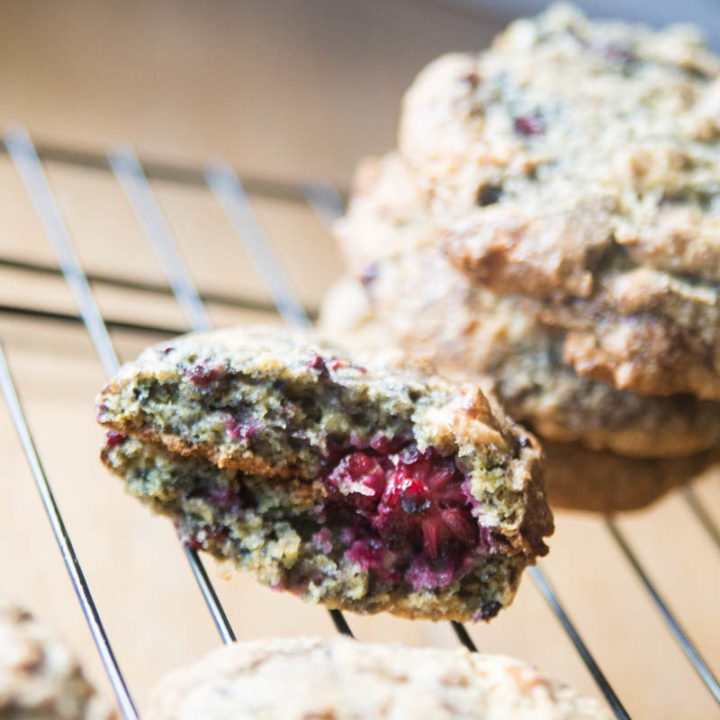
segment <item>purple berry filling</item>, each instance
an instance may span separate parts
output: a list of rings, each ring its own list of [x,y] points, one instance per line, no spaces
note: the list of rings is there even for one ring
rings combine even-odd
[[[536,113],[517,117],[514,120],[514,128],[517,133],[527,136],[535,136],[543,134],[545,131],[545,124],[542,117]]]
[[[316,354],[308,363],[308,367],[316,371],[320,380],[329,380],[331,376],[330,371],[336,371],[340,368],[345,367],[351,367],[363,373],[366,373],[366,368],[342,359],[332,357],[327,360]]]
[[[326,488],[325,498],[305,515],[306,543],[330,557],[354,563],[369,574],[369,581],[376,586],[394,586],[404,582],[416,590],[445,587],[471,573],[477,565],[477,559],[491,553],[507,551],[507,543],[490,528],[482,526],[477,518],[480,504],[471,494],[468,479],[451,458],[431,447],[421,452],[408,438],[390,438],[378,433],[361,443],[355,438],[349,448],[334,451],[319,480]],[[184,493],[185,499],[202,498],[214,507],[214,524],[207,525],[196,517],[179,519],[176,524],[181,539],[190,548],[197,550],[230,541],[229,520],[250,511],[257,512],[257,502],[239,472],[229,486],[191,485]],[[105,447],[111,449],[126,439],[124,435],[110,430]],[[304,582],[287,575],[282,585],[302,593]],[[259,429],[231,426],[232,417],[228,422],[228,432],[251,434]],[[484,607],[482,617],[491,617],[498,609]]]
[[[330,373],[326,364],[324,360],[321,356],[316,354],[308,364],[309,368],[317,371],[319,379],[325,380],[330,378]]]
[[[127,439],[127,435],[118,432],[113,430],[109,430],[106,435],[105,446],[109,449],[114,448],[121,444]]]
[[[236,440],[247,441],[259,433],[263,428],[262,423],[258,420],[251,417],[246,420],[235,418],[237,417],[229,416],[225,420],[225,426],[229,436]]]
[[[202,388],[207,388],[219,382],[225,375],[225,369],[221,366],[209,367],[202,363],[200,363],[184,370],[185,376],[196,386]]]
[[[477,552],[486,553],[503,547],[503,543],[494,537],[490,529],[480,527],[473,513],[475,503],[469,493],[467,481],[451,458],[444,457],[431,448],[421,452],[411,445],[400,451],[381,451],[372,447],[351,451],[342,457],[326,475],[325,482],[330,491],[330,499],[325,508],[324,517],[329,525],[335,525],[334,516],[347,526],[342,538],[342,544],[348,547],[345,557],[359,565],[381,583],[394,583],[404,578],[415,589],[446,586],[469,572]],[[376,448],[392,447],[392,441],[374,443]]]
[[[312,536],[312,540],[316,547],[317,547],[322,551],[327,554],[331,553],[333,548],[332,539],[332,534],[329,528],[325,527]]]

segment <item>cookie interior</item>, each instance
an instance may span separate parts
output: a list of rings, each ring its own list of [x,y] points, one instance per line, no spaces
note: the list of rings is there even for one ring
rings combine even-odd
[[[156,445],[110,431],[102,455],[105,464],[125,479],[128,491],[156,511],[173,519],[183,541],[192,548],[206,550],[220,558],[229,558],[275,589],[290,591],[317,602],[363,612],[387,609],[408,616],[463,619],[492,617],[512,599],[522,571],[531,558],[512,549],[499,531],[478,525],[464,478],[450,459],[408,448],[396,453],[368,449],[347,454],[316,483],[276,481],[226,468],[222,470],[203,458],[181,456]]]

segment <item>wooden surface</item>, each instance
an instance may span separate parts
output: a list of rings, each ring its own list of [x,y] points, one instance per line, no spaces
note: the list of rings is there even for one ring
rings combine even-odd
[[[244,16],[234,3],[212,3],[206,14],[183,3],[184,18],[161,2],[121,10],[108,4],[9,4],[0,32],[0,124],[25,121],[44,139],[103,150],[117,140],[130,138],[149,156],[190,161],[227,154],[244,168],[270,175],[326,174],[343,181],[359,154],[391,145],[397,96],[416,67],[440,50],[483,44],[494,24],[433,3],[342,4],[355,33],[350,43],[337,34],[341,15],[316,2],[293,31],[279,8]],[[217,635],[169,523],[154,517],[122,492],[121,483],[103,469],[96,457],[102,434],[94,423],[93,398],[105,379],[92,343],[80,325],[26,319],[0,312],[0,330],[37,444],[129,685],[141,708],[153,683],[169,669],[192,660],[218,644]],[[551,552],[543,566],[595,656],[634,718],[710,718],[717,709],[600,518],[558,511]],[[57,550],[4,404],[0,400],[0,564],[2,580],[69,639],[98,683],[108,685]],[[650,574],[715,672],[720,674],[719,553],[677,492],[648,510],[620,518],[620,524]],[[86,270],[163,283],[164,276],[118,184],[108,173],[53,163],[46,170]],[[167,181],[152,185],[199,287],[268,302],[267,292],[210,191]],[[516,655],[594,695],[594,682],[530,578],[526,576],[514,606],[491,623],[470,628],[480,649]],[[314,307],[342,268],[332,241],[307,207],[259,199],[255,205],[281,261],[304,302]],[[334,632],[326,613],[208,562],[219,592],[240,638]],[[54,264],[54,256],[9,158],[0,154],[0,257]],[[0,303],[74,313],[74,302],[62,279],[0,268]],[[108,317],[186,327],[182,312],[171,297],[96,286],[98,306]],[[356,634],[363,639],[454,645],[449,625],[347,615]],[[720,476],[704,477],[695,488],[716,522],[720,524]],[[161,336],[115,331],[112,339],[125,360]],[[210,314],[218,325],[257,319],[258,314],[212,304]],[[266,97],[267,111],[247,114],[244,105]],[[245,16],[253,20],[253,33],[230,32]],[[159,97],[153,71],[163,70],[169,83]],[[347,60],[349,69],[328,64],[333,55]],[[97,52],[97,65],[86,65],[91,48]],[[243,93],[231,93],[236,73]],[[394,72],[385,72],[391,47]],[[127,48],[136,32],[136,54]],[[299,75],[289,84],[293,64]],[[411,6],[425,9],[409,16]]]

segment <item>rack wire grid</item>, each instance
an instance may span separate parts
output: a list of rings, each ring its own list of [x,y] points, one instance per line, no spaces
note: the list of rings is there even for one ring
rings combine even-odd
[[[228,162],[215,162],[201,169],[140,161],[128,145],[100,154],[47,145],[36,147],[23,127],[4,132],[4,155],[0,155],[0,209],[5,233],[0,243],[0,331],[0,386],[20,445],[2,432],[3,474],[17,473],[21,447],[93,638],[125,719],[138,718],[132,689],[157,679],[156,648],[167,648],[159,664],[175,665],[210,645],[197,605],[170,550],[167,523],[153,520],[92,464],[99,433],[84,434],[93,391],[119,366],[118,353],[127,358],[143,346],[167,336],[260,317],[302,326],[311,323],[323,291],[340,268],[328,229],[343,210],[343,196],[329,182],[282,182],[259,178],[240,179]],[[329,611],[336,631],[369,639],[402,638],[411,642],[449,644],[453,635],[468,648],[514,653],[606,700],[616,717],[710,717],[720,705],[720,687],[711,666],[720,660],[718,535],[719,477],[711,475],[657,503],[652,509],[615,519],[558,511],[551,556],[529,572],[514,606],[490,624],[471,628],[394,620],[383,616],[346,618],[338,611]],[[208,568],[194,550],[182,548],[192,575],[223,643],[234,641],[236,623],[244,635],[323,632],[322,611],[233,577],[213,562]],[[21,510],[28,502],[17,482],[9,483],[0,517],[6,579],[12,570],[43,588],[49,606],[60,582],[42,543],[32,543],[19,553],[33,524]],[[86,576],[70,537],[75,525],[93,569]],[[100,615],[104,607],[113,619],[107,633]],[[62,485],[58,502],[52,488]],[[153,635],[163,629],[172,639]]]

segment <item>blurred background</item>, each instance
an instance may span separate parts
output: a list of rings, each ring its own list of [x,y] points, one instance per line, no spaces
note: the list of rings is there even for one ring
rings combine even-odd
[[[206,162],[229,160],[242,177],[281,182],[325,179],[346,188],[357,160],[393,147],[401,94],[424,63],[445,51],[481,49],[511,18],[540,11],[547,3],[458,0],[188,1],[0,1],[0,130],[23,124],[40,149],[51,188],[104,316],[114,321],[111,336],[122,360],[166,335],[119,326],[118,321],[187,330],[189,321],[167,291],[167,279],[104,156],[121,142],[130,142],[146,165],[178,171],[148,172],[153,191],[200,291],[218,296],[207,306],[212,320],[221,325],[265,316],[270,297],[234,229],[210,190],[197,180]],[[60,274],[55,255],[15,167],[2,147],[0,165],[0,333],[43,460],[131,690],[142,708],[152,684],[167,671],[218,645],[217,635],[169,523],[150,517],[99,464],[96,453],[102,434],[93,420],[93,397],[106,379],[94,347],[77,318],[77,306]],[[709,718],[716,707],[600,517],[561,511],[545,569],[604,672],[634,717]],[[110,689],[51,535],[5,405],[0,400],[0,580],[68,638],[104,691]],[[720,569],[716,546],[677,493],[646,510],[621,517],[620,525],[651,576],[716,674],[720,669]],[[588,693],[600,693],[558,621],[528,577],[514,606],[492,623],[470,629],[480,649],[520,656]],[[328,231],[307,204],[258,191],[250,199],[271,244],[302,301],[312,310],[342,268]],[[211,574],[240,638],[334,632],[326,613],[260,587],[209,562]],[[662,24],[674,21],[698,23],[715,49],[720,48],[720,7],[715,0],[666,3],[599,1],[577,3],[591,14]],[[454,646],[449,625],[347,616],[358,637]],[[714,522],[720,521],[720,477],[709,475],[695,485]]]
[[[400,95],[420,68],[440,52],[481,49],[512,17],[536,13],[549,3],[524,0],[365,0],[361,3],[350,0],[278,0],[268,3],[261,0],[161,0],[142,2],[3,0],[0,30],[0,121],[25,123],[36,137],[95,149],[120,140],[131,140],[142,155],[198,161],[222,154],[243,170],[284,177],[326,176],[345,182],[359,157],[393,147]],[[715,0],[687,0],[681,3],[609,0],[578,3],[593,15],[645,21],[657,25],[679,21],[697,23],[716,46],[720,39],[720,11]]]

